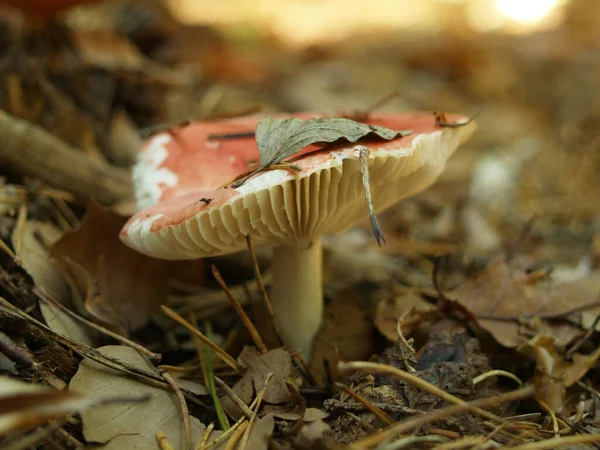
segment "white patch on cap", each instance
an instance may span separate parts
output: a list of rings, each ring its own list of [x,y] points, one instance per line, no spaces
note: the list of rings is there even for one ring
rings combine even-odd
[[[156,204],[160,199],[162,195],[162,186],[175,186],[178,182],[178,176],[174,173],[166,168],[160,167],[168,156],[168,151],[165,146],[170,143],[173,138],[167,133],[163,133],[152,138],[147,146],[138,156],[138,161],[134,166],[132,170],[138,208],[140,210]]]
[[[242,194],[254,193],[260,190],[267,189],[275,185],[280,184],[294,177],[285,170],[269,170],[252,177],[238,188],[235,189]]]

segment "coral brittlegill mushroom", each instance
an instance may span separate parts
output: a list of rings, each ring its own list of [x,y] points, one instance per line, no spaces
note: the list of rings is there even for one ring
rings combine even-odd
[[[460,127],[439,127],[431,113],[402,113],[398,114],[371,114],[364,123],[398,129],[412,130],[412,134],[385,141],[371,137],[352,143],[342,140],[324,147],[310,145],[292,159],[297,170],[279,169],[259,172],[236,188],[222,186],[248,171],[251,164],[260,158],[254,137],[241,134],[254,129],[262,116],[249,116],[217,121],[196,122],[180,129],[155,135],[147,142],[134,169],[134,180],[140,212],[131,218],[121,232],[121,239],[129,246],[147,255],[167,259],[190,259],[228,254],[247,248],[246,235],[250,236],[255,245],[273,246],[271,300],[283,343],[310,358],[314,337],[321,323],[323,308],[321,235],[340,232],[364,221],[368,214],[362,183],[358,149],[367,147],[373,209],[380,211],[430,186],[444,169],[447,160],[459,145],[469,137],[475,128],[472,122]],[[241,135],[236,138],[214,139],[214,135]],[[318,116],[305,113],[292,116],[303,119]],[[450,115],[447,120],[465,120]]]

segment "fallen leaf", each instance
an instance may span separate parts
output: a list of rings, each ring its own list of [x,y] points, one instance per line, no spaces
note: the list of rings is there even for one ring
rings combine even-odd
[[[267,414],[255,422],[252,428],[245,448],[251,450],[267,450],[268,448],[269,439],[273,434],[275,422],[272,414]]]
[[[561,318],[566,321],[570,311],[578,307],[593,303],[597,298],[600,287],[600,280],[590,280],[592,283],[553,283],[549,277],[540,277],[527,273],[524,267],[514,260],[509,264],[501,257],[496,257],[485,270],[473,278],[467,280],[462,285],[446,294],[448,298],[458,301],[476,316],[481,327],[489,331],[498,342],[506,347],[516,347],[526,342],[528,338],[521,331],[523,326],[529,326],[535,334],[546,332],[554,334],[552,325],[543,318]],[[563,327],[560,334],[556,335],[557,341],[560,345],[565,345],[580,331],[579,327]]]
[[[40,309],[46,323],[52,330],[77,342],[92,347],[96,347],[98,342],[97,334],[70,316],[54,305],[40,302]]]
[[[61,231],[50,222],[26,221],[21,228],[16,227],[12,237],[13,248],[18,249],[17,256],[22,266],[33,279],[36,285],[40,287],[55,300],[64,305],[71,305],[71,293],[68,285],[60,270],[51,260],[48,248],[55,244],[61,237]],[[40,309],[48,326],[57,332],[86,345],[95,346],[94,333],[55,306],[40,301]]]
[[[22,266],[34,280],[37,286],[41,287],[59,302],[68,304],[70,297],[69,289],[59,269],[51,261],[48,248],[61,238],[61,231],[51,223],[34,221],[30,220],[23,223],[23,227],[15,227],[11,241]]]
[[[280,162],[294,155],[307,146],[318,143],[330,143],[342,139],[353,142],[372,134],[386,140],[390,140],[411,134],[407,131],[395,131],[384,127],[365,124],[346,118],[332,117],[303,120],[295,118],[279,118],[265,117],[258,122],[255,133],[260,159],[261,169]]]
[[[114,370],[85,358],[70,384],[70,390],[98,397],[109,395],[125,395],[148,396],[149,400],[145,403],[130,405],[105,405],[82,413],[84,438],[89,442],[106,444],[102,449],[153,449],[160,450],[156,438],[156,431],[160,429],[166,434],[175,448],[180,448],[181,428],[181,414],[175,395],[169,391],[142,383]],[[98,349],[102,353],[137,368],[159,374],[158,370],[134,349],[124,346],[106,346]],[[198,442],[205,428],[199,420],[192,416],[192,442]]]
[[[327,423],[320,419],[304,424],[300,429],[294,440],[295,445],[297,448],[308,449],[323,449],[330,448],[330,446],[325,444],[326,434],[330,432],[331,428]]]
[[[328,417],[329,413],[317,408],[307,408],[303,417],[303,421],[307,423],[324,419]]]
[[[111,402],[124,402],[126,407],[130,407],[133,401],[140,402],[140,397],[134,397],[131,393],[125,392],[121,398],[113,392],[102,398],[86,393],[75,393],[65,390],[58,390],[45,386],[31,384],[5,376],[0,376],[0,436],[19,430],[31,429],[50,420],[60,418],[68,414],[85,410],[95,405]]]
[[[419,295],[415,293],[409,292],[396,296],[391,299],[381,299],[377,305],[374,322],[379,332],[392,342],[397,342],[398,338],[397,328],[399,319],[403,318],[405,322],[412,318],[415,318],[411,325],[402,327],[402,331],[405,336],[410,336],[415,328],[419,326],[421,320],[415,320],[420,318],[424,320],[428,314],[436,308],[428,303]]]
[[[564,403],[566,389],[581,379],[600,359],[600,347],[587,356],[578,353],[572,354],[572,361],[565,360],[556,350],[556,339],[547,335],[538,335],[531,339],[525,344],[516,349],[524,354],[536,358],[536,372],[534,376],[533,383],[536,389],[536,398],[542,401],[553,411],[557,411]]]
[[[68,258],[83,268],[98,286],[100,295],[95,298],[94,309],[95,314],[102,315],[105,320],[118,325],[121,330],[130,332],[144,325],[161,304],[166,300],[167,288],[167,269],[166,262],[145,256],[125,246],[117,237],[126,219],[92,202],[80,226],[76,231],[67,234],[52,248],[52,256],[61,262]]]
[[[253,347],[245,347],[238,358],[238,362],[245,371],[244,376],[234,385],[233,389],[246,403],[250,403],[253,395],[261,390],[264,386],[268,374],[274,373],[266,389],[263,400],[266,404],[288,404],[293,400],[286,384],[294,370],[290,353],[283,348],[274,349],[262,355]],[[228,397],[223,397],[221,401],[224,409],[231,417],[237,418],[241,417],[241,412]]]

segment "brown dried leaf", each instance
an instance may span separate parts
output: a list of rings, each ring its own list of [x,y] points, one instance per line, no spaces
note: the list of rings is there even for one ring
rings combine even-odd
[[[303,425],[300,429],[294,441],[297,448],[308,449],[324,449],[329,447],[325,442],[326,433],[331,432],[331,427],[321,419],[319,419]]]
[[[245,347],[238,358],[238,362],[245,371],[244,375],[232,389],[247,403],[249,404],[254,394],[262,389],[268,374],[274,374],[266,389],[263,399],[266,404],[287,404],[293,401],[286,383],[294,370],[291,357],[287,350],[279,348],[270,351],[262,356],[254,347]],[[226,412],[233,417],[240,417],[241,412],[228,397],[223,397],[221,401]]]
[[[120,231],[126,219],[92,202],[79,228],[75,231],[64,236],[52,249],[52,257],[64,262],[67,257],[83,268],[98,286],[100,295],[95,298],[94,311],[102,316],[106,321],[118,324],[123,330],[132,331],[144,325],[160,304],[166,300],[167,286],[166,280],[167,274],[166,262],[150,258],[132,250],[121,243],[118,237]]]
[[[398,342],[398,336],[397,329],[398,321],[402,316],[406,321],[412,317],[418,318],[420,315],[426,316],[428,311],[432,311],[434,307],[423,299],[421,296],[414,293],[406,293],[391,299],[383,299],[377,305],[375,313],[375,325],[380,333],[384,335],[387,339],[393,342]],[[412,326],[402,327],[402,332],[407,336],[411,335],[414,327],[418,327],[420,320],[415,320]]]
[[[156,438],[156,432],[159,428],[166,434],[175,448],[179,448],[181,435],[181,414],[175,395],[169,391],[142,383],[90,360],[86,359],[82,362],[78,371],[71,381],[70,388],[72,392],[84,392],[95,396],[112,395],[126,395],[149,396],[149,401],[133,405],[106,405],[82,413],[84,437],[90,442],[103,443],[106,450],[117,449],[153,449],[160,450]],[[107,346],[97,349],[104,354],[120,360],[131,366],[157,374],[158,370],[135,350],[125,346]],[[192,442],[198,442],[205,428],[197,418],[192,417]]]
[[[389,140],[410,134],[406,131],[395,131],[384,127],[360,123],[350,119],[337,117],[315,118],[304,120],[293,118],[279,118],[265,117],[258,122],[255,132],[260,158],[261,169],[270,165],[276,164],[294,155],[309,145],[320,143],[329,143],[344,139],[350,142],[355,142],[373,133],[382,139]]]
[[[51,247],[61,236],[61,231],[50,222],[25,221],[22,227],[16,227],[12,235],[12,243],[17,255],[22,266],[34,280],[37,286],[41,287],[55,299],[63,303],[68,303],[70,296],[68,287],[58,268],[51,262],[49,252],[47,246]]]
[[[128,392],[124,392],[122,398],[118,399],[114,392],[102,398],[85,393],[78,394],[65,390],[56,390],[46,386],[30,384],[4,376],[0,376],[0,437],[14,431],[31,429],[50,420],[63,417],[68,414],[84,410],[100,403],[111,401],[127,402],[127,407],[131,407],[129,402],[140,399],[135,398]]]
[[[589,355],[573,354],[572,361],[565,361],[556,350],[556,341],[553,337],[545,335],[538,335],[530,340],[525,344],[518,348],[521,353],[534,357],[536,361],[536,372],[533,382],[536,389],[536,397],[550,407],[551,411],[556,411],[563,405],[566,389],[582,378],[597,362],[600,358],[600,347]]]
[[[269,439],[272,435],[274,430],[274,418],[272,414],[266,414],[266,415],[254,423],[252,428],[245,448],[251,450],[267,450]]]
[[[460,286],[447,294],[449,298],[456,300],[463,305],[476,316],[481,327],[490,332],[499,343],[507,347],[516,347],[527,341],[520,332],[522,324],[531,328],[537,333],[545,332],[554,334],[561,345],[566,344],[579,332],[579,328],[571,327],[553,329],[551,324],[544,321],[543,317],[564,318],[575,308],[594,303],[600,290],[600,280],[590,278],[589,283],[573,282],[558,284],[545,277],[539,277],[527,273],[524,268],[518,266],[518,262],[506,263],[501,256],[492,261],[488,267],[474,278],[469,279]],[[560,334],[555,333],[560,329]]]
[[[61,236],[61,231],[49,222],[27,221],[20,227],[15,228],[12,238],[13,248],[17,249],[17,255],[22,265],[35,281],[36,286],[40,287],[54,299],[64,305],[69,305],[71,301],[71,294],[68,286],[59,268],[55,266],[51,260],[47,246],[52,246]],[[94,346],[94,335],[88,329],[56,307],[40,301],[40,308],[46,322],[53,330],[84,344]]]

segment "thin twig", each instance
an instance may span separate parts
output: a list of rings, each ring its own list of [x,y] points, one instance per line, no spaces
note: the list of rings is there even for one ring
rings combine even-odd
[[[372,200],[370,188],[370,180],[368,163],[369,151],[367,147],[362,146],[358,146],[355,148],[359,150],[359,160],[362,179],[362,184],[368,209],[371,224],[374,236],[379,246],[386,242],[383,232],[376,217]]]
[[[232,436],[228,441],[226,446],[224,450],[232,450],[236,449],[238,443],[247,429],[248,427],[248,422],[243,422],[238,429],[236,429]]]
[[[42,128],[30,122],[0,111],[0,134],[4,138],[0,148],[0,159],[7,161],[16,172],[39,178],[54,187],[68,191],[80,198],[92,197],[103,203],[113,203],[131,194],[132,190],[132,183],[129,173],[124,169],[110,165],[86,156],[84,152],[77,150]]]
[[[238,428],[247,420],[246,417],[241,417],[238,421],[234,423],[231,427],[214,440],[206,444],[201,450],[208,450],[222,443],[226,439]],[[250,408],[254,408],[257,402],[258,398],[255,398],[249,406]]]
[[[446,116],[444,112],[438,111],[434,112],[435,121],[435,125],[440,127],[451,128],[457,128],[465,126],[472,122],[481,114],[482,110],[479,110],[469,118],[465,121],[455,122],[448,122]]]
[[[571,448],[578,444],[582,444],[600,442],[600,434],[593,434],[589,435],[579,435],[562,437],[558,437],[511,447],[511,450],[540,450],[562,448],[566,447]]]
[[[216,376],[214,376],[215,381],[219,386],[225,393],[236,405],[249,420],[252,415],[252,410],[250,410],[242,398],[237,394],[222,380]]]
[[[69,443],[75,448],[80,449],[84,449],[85,445],[80,441],[73,436],[64,429],[60,427],[57,431],[58,435],[59,434]]]
[[[596,316],[593,322],[590,327],[586,330],[585,334],[578,340],[576,344],[571,347],[565,354],[565,359],[570,360],[573,354],[580,349],[583,344],[589,340],[596,330],[596,327],[600,321],[600,313],[596,315]]]
[[[266,290],[264,282],[250,235],[246,235],[246,240],[251,258],[257,286],[260,293],[272,327],[275,332],[279,344],[281,344],[281,335],[279,327],[275,317],[274,311]]]
[[[27,208],[25,204],[22,204],[19,208],[17,219],[14,229],[11,236],[14,249],[17,256],[20,261],[22,258],[22,253],[23,239],[25,231],[25,227],[27,220]]]
[[[359,440],[353,444],[356,448],[365,449],[379,444],[387,440],[392,439],[400,434],[411,431],[417,427],[443,419],[450,416],[485,407],[497,405],[504,403],[529,397],[535,393],[532,385],[518,390],[496,396],[476,400],[468,403],[453,405],[430,411],[426,414],[408,418],[388,428]],[[507,422],[507,426],[512,425]]]
[[[156,431],[156,435],[157,441],[161,450],[175,450],[173,446],[168,439],[167,435],[160,429]]]
[[[11,248],[0,238],[0,249],[4,251],[7,255],[11,257],[11,259],[15,261],[19,261],[18,257],[17,256]]]
[[[170,318],[186,328],[202,341],[202,343],[214,351],[222,361],[238,373],[242,373],[238,364],[232,356],[227,353],[209,339],[201,332],[170,308],[164,305],[161,305],[163,312]]]
[[[314,378],[307,363],[297,350],[292,350],[290,352],[299,365],[306,376],[308,382],[313,386],[317,386],[316,380]]]
[[[84,344],[79,343],[71,339],[56,332],[49,327],[17,308],[5,299],[0,296],[0,310],[12,316],[18,317],[43,330],[54,338],[58,342],[66,346],[76,353],[92,360],[107,367],[127,374],[149,385],[165,389],[170,386],[161,377],[145,370],[134,367],[127,364],[118,359],[105,355],[94,349]],[[188,390],[183,390],[188,399],[193,401],[198,404],[205,406],[197,400],[195,395]]]
[[[255,421],[268,385],[270,381],[274,374],[272,372],[266,375],[263,387],[257,396],[257,400],[256,405],[251,418],[250,418],[242,439],[240,447],[241,450],[245,450],[249,437],[253,425]]]
[[[389,375],[411,385],[451,403],[459,405],[465,405],[468,403],[455,396],[444,391],[423,379],[400,369],[387,365],[376,363],[358,361],[354,362],[341,362],[337,364],[340,371],[344,371],[361,370],[366,372]],[[505,423],[504,419],[487,411],[475,407],[471,409],[478,414],[490,420],[500,423]]]
[[[515,375],[509,372],[502,370],[492,370],[479,375],[472,380],[473,386],[491,377],[502,376],[511,379],[516,382],[519,386],[523,386],[523,382]]]
[[[211,268],[213,276],[226,294],[229,300],[231,305],[242,322],[244,326],[250,335],[260,353],[265,354],[269,352],[263,340],[258,331],[238,301],[233,296],[227,285],[215,265],[212,265]]]
[[[200,450],[207,444],[211,434],[215,426],[215,422],[210,422],[208,426],[206,428],[201,438],[194,448],[194,450]]]
[[[50,296],[43,288],[37,286],[33,288],[33,290],[37,297],[44,302],[57,308],[74,319],[105,335],[110,337],[125,345],[133,348],[146,356],[154,363],[158,363],[162,360],[162,355],[154,353],[143,346],[132,341],[114,332],[92,322],[82,317],[57,301]]]
[[[167,371],[163,371],[161,374],[164,379],[169,383],[175,394],[181,411],[182,419],[181,442],[181,446],[182,450],[189,450],[191,439],[191,421],[188,408],[184,397],[177,383]]]
[[[459,450],[463,448],[469,448],[472,450],[473,445],[478,445],[485,441],[485,438],[482,436],[465,436],[465,437],[449,442],[441,444],[435,446],[432,450]]]
[[[368,108],[353,115],[352,114],[346,117],[354,120],[362,122],[366,121],[369,117],[372,112],[380,108],[391,101],[393,99],[400,96],[400,91],[401,90],[397,89],[392,92],[381,98],[374,103]]]
[[[398,422],[393,419],[384,411],[353,390],[346,386],[341,383],[335,383],[335,386],[342,390],[351,397],[355,400],[360,403],[370,412],[380,419],[380,420],[388,425],[392,425]]]

